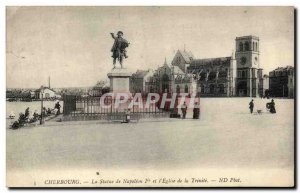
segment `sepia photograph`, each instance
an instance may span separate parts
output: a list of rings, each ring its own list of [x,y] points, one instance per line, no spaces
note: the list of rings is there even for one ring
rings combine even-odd
[[[6,102],[6,186],[10,188],[23,187],[37,188],[84,187],[136,188],[239,187],[281,187],[290,188],[295,187],[295,99],[296,95],[295,48],[295,8],[291,6],[6,6]]]

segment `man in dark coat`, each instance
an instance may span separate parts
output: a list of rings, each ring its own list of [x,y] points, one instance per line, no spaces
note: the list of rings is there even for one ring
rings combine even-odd
[[[123,33],[124,32],[120,31],[117,33],[117,37],[115,37],[114,33],[111,33],[112,38],[115,40],[111,50],[113,59],[113,64],[115,69],[116,60],[118,59],[119,62],[121,66],[122,69],[123,67],[122,63],[123,61],[123,57],[127,58],[128,57],[126,53],[126,49],[129,45],[129,42],[123,38]]]
[[[193,113],[193,119],[199,119],[200,113],[200,107],[197,102],[196,102],[194,106]]]
[[[57,109],[57,111],[56,115],[59,115],[60,113],[60,108],[61,106],[58,101],[55,105],[55,109]]]
[[[270,113],[276,113],[275,104],[274,100],[272,99],[270,103]]]
[[[181,107],[182,115],[183,116],[182,119],[185,119],[186,118],[187,106],[185,102],[184,103]]]
[[[253,98],[249,104],[250,113],[252,114],[253,112],[254,104],[253,100],[254,102]]]

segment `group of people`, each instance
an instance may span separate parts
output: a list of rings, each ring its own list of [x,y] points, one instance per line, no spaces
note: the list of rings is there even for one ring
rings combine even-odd
[[[54,109],[50,109],[50,108],[43,107],[42,112],[42,116],[45,117],[52,115],[60,115],[61,112],[60,111],[61,105],[60,105],[58,100],[55,104]]]
[[[276,113],[275,104],[274,100],[272,98],[271,102],[270,102],[266,104],[266,108],[268,109],[270,113]],[[249,104],[250,113],[252,114],[253,113],[254,105],[254,100],[252,99]]]
[[[193,114],[193,119],[199,119],[200,115],[200,105],[196,102],[194,103]],[[186,118],[187,108],[186,102],[184,102],[181,107],[182,117],[182,119],[185,119]]]
[[[54,114],[55,115],[59,115],[60,113],[60,105],[58,101],[55,105],[54,109],[52,110],[49,108],[43,107],[42,110],[42,116],[36,112],[38,111],[36,109],[32,115],[30,112],[30,108],[28,107],[26,108],[25,113],[20,112],[18,120],[13,123],[12,125],[12,129],[16,129],[21,127],[24,126],[25,123],[33,123],[41,119],[41,117],[46,117]],[[11,114],[9,117],[11,117],[12,114],[15,114],[12,111]]]
[[[24,114],[22,111],[19,115],[19,116],[18,120],[13,123],[12,125],[12,129],[17,129],[25,125],[25,123],[32,123],[36,122],[40,118],[39,114],[35,111],[31,116],[29,107],[27,107]]]
[[[50,109],[48,106],[48,108],[44,107],[42,109],[42,116],[45,117],[52,115],[58,115],[60,114],[60,110],[61,106],[58,101],[57,103],[56,101],[55,107],[54,105],[54,109]],[[33,115],[34,116],[39,116],[39,115],[35,109],[35,111]]]

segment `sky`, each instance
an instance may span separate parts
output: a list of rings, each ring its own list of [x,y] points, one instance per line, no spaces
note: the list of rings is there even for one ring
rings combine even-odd
[[[127,49],[128,58],[124,61],[124,66],[133,72],[139,69],[154,69],[164,64],[165,57],[169,65],[178,49],[191,51],[196,59],[217,57],[230,56],[235,48],[235,38],[241,36],[252,35],[260,37],[260,67],[264,69],[265,74],[278,67],[287,65],[294,66],[294,9],[289,7],[161,7],[27,7],[6,7],[6,87],[11,88],[35,88],[48,85],[48,77],[51,76],[51,87],[59,88],[64,87],[75,87],[94,86],[98,80],[107,80],[107,73],[113,68],[110,50],[113,44],[113,40],[110,35],[111,32],[116,33],[120,30],[124,32],[124,38],[129,41],[130,45]]]

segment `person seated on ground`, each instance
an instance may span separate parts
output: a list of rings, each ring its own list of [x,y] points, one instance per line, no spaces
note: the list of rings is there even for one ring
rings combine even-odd
[[[270,113],[276,113],[275,104],[274,100],[272,99],[270,103]]]
[[[47,114],[50,115],[52,113],[50,108],[47,109]]]
[[[54,109],[53,112],[56,116],[58,111],[57,109]]]
[[[18,122],[20,126],[22,126],[26,123],[26,119],[25,114],[21,113],[20,112]]]
[[[47,115],[47,110],[44,106],[42,109],[42,113],[43,117],[46,117]]]
[[[20,126],[18,121],[14,121],[14,122],[11,127],[13,129],[18,129]]]
[[[34,118],[34,117],[31,111],[29,112],[28,121],[29,123],[33,123],[35,121]]]
[[[21,112],[20,114],[19,112],[19,116],[18,121],[16,121],[12,124],[11,128],[13,129],[17,129],[23,126],[24,126],[27,121],[25,117],[25,114]]]
[[[36,110],[35,110],[33,114],[33,120],[36,121],[38,120],[39,116],[39,115]]]

